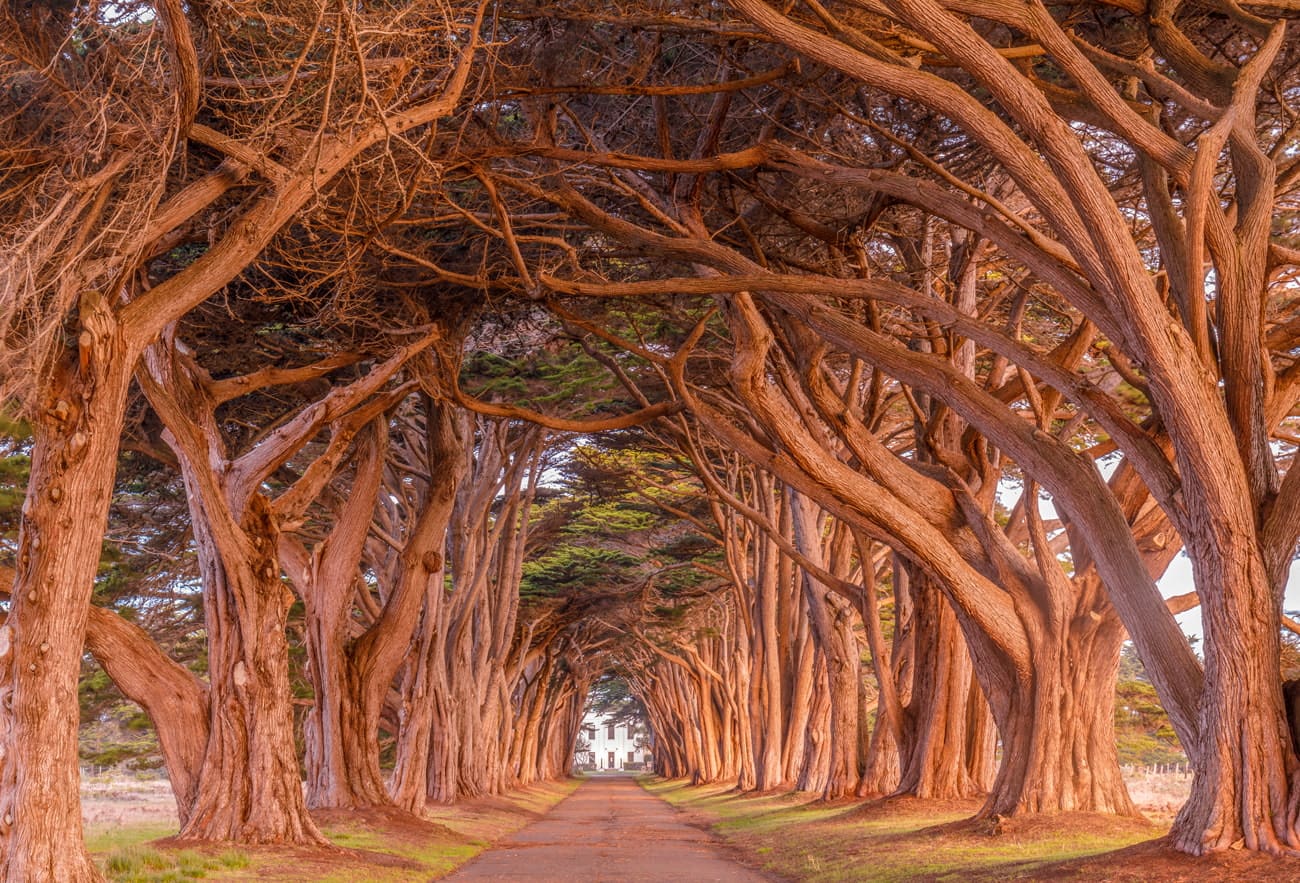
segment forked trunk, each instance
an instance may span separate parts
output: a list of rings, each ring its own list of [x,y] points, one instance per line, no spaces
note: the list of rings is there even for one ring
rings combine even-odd
[[[195,535],[204,569],[205,607],[210,679],[211,731],[199,779],[197,800],[191,817],[179,835],[183,839],[222,840],[246,843],[290,843],[323,845],[327,842],[308,815],[303,796],[293,731],[286,623],[293,596],[281,579],[276,550],[276,523],[268,501],[258,493],[251,496],[241,531],[246,540],[239,555],[218,548],[199,517],[195,518]]]

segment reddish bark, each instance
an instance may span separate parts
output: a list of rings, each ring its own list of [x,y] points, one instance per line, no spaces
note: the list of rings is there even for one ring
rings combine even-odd
[[[199,770],[208,738],[208,688],[193,672],[169,658],[143,629],[110,611],[92,605],[89,609],[86,646],[122,693],[145,710],[156,730],[168,776],[176,801],[181,826],[188,822],[197,794]]]
[[[971,744],[967,730],[984,699],[971,693],[972,664],[956,618],[947,602],[930,580],[920,575],[909,575],[895,591],[904,593],[911,609],[910,616],[902,620],[905,640],[912,642],[905,666],[909,671],[909,688],[904,694],[900,781],[896,792],[937,799],[968,798],[983,794],[990,783],[978,781],[972,774],[979,766],[980,758],[967,755]]]
[[[388,581],[378,616],[360,635],[350,634],[354,621],[350,615],[356,592],[370,590],[358,584],[359,568],[383,471],[387,424],[376,425],[380,444],[370,443],[355,468],[355,480],[328,538],[307,554],[298,544],[282,542],[281,555],[306,604],[310,676],[316,689],[316,702],[304,725],[307,742],[308,802],[311,807],[351,808],[393,804],[379,768],[379,727],[385,701],[419,622],[419,607],[430,587],[441,583],[443,552],[456,491],[466,467],[467,441],[464,414],[453,407],[425,403],[424,464],[407,464],[428,469],[427,487],[418,499],[406,501],[418,509],[413,525],[393,563],[396,575]],[[395,473],[397,484],[391,494],[405,494],[403,468]]]
[[[37,882],[98,880],[101,876],[82,845],[77,734],[80,716],[77,689],[86,619],[111,497],[131,366],[131,352],[106,303],[87,294],[82,310],[83,330],[76,355],[70,353],[44,388],[46,398],[33,422],[34,443],[27,494],[23,509],[9,614],[0,632],[0,825],[0,877]]]
[[[503,681],[514,638],[523,552],[528,536],[528,516],[535,491],[542,434],[519,425],[480,419],[471,473],[461,484],[454,503],[448,567],[451,589],[431,582],[424,594],[421,626],[401,678],[401,721],[392,791],[397,804],[416,812],[428,799],[448,803],[463,795],[497,793],[507,781],[508,747],[506,733],[511,712],[506,706],[513,687]]]

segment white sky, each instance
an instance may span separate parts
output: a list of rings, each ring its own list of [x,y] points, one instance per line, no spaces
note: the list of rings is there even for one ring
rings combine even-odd
[[[1168,597],[1190,591],[1194,588],[1191,561],[1183,551],[1170,565],[1164,576],[1157,583],[1163,595]],[[1288,583],[1284,599],[1284,611],[1300,610],[1300,560],[1292,561]],[[1176,620],[1187,635],[1202,636],[1201,616],[1199,607],[1176,616]]]
[[[1184,549],[1171,563],[1156,584],[1165,598],[1187,593],[1195,588],[1191,562]],[[1284,611],[1300,611],[1300,558],[1292,561],[1284,601]],[[1184,632],[1190,636],[1203,637],[1200,609],[1197,607],[1176,616],[1176,620]],[[1004,482],[999,491],[999,501],[1009,508],[1015,505],[1020,496],[1021,488],[1019,482]],[[1044,519],[1056,518],[1056,513],[1049,494],[1040,489],[1040,510]],[[1119,458],[1114,457],[1098,461],[1098,468],[1104,478],[1108,479],[1119,462]]]

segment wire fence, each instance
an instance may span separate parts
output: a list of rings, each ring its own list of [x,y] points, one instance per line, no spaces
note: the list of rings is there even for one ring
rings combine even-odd
[[[1138,765],[1130,764],[1121,766],[1122,772],[1127,777],[1163,775],[1174,775],[1190,777],[1194,771],[1189,762],[1177,762],[1175,763],[1163,763],[1144,765]]]

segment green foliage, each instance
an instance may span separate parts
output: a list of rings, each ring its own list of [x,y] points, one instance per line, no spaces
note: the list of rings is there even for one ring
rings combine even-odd
[[[644,709],[641,703],[631,691],[627,682],[624,678],[608,674],[596,680],[588,692],[586,712],[604,716],[608,723],[620,723],[633,719],[641,719],[645,718]]]
[[[0,409],[0,542],[11,549],[16,548],[17,536],[23,503],[30,472],[30,427],[24,421],[16,420]]]
[[[1147,678],[1145,670],[1131,644],[1126,644],[1121,653],[1120,672],[1116,687],[1115,712],[1115,727],[1119,760],[1121,764],[1147,765],[1185,762],[1186,758],[1168,717],[1160,704],[1154,687]]]
[[[95,766],[112,767],[121,766],[131,770],[152,770],[163,766],[157,736],[149,717],[138,705],[125,699],[101,667],[87,663],[78,685],[81,720],[79,731],[79,755],[82,762]]]
[[[654,526],[658,520],[655,514],[645,509],[629,505],[626,501],[608,501],[585,506],[575,515],[563,529],[566,534],[582,536],[619,536],[635,531],[646,530]]]
[[[466,360],[461,373],[461,381],[465,391],[481,398],[500,401],[569,418],[619,412],[628,409],[629,405],[617,391],[615,382],[607,370],[577,345],[566,341],[555,340],[539,347],[531,347],[518,356],[512,357],[485,350],[474,351]]]
[[[623,552],[591,546],[564,544],[548,551],[524,563],[520,592],[525,596],[554,596],[584,589],[610,586],[618,583],[638,563],[637,559]]]

